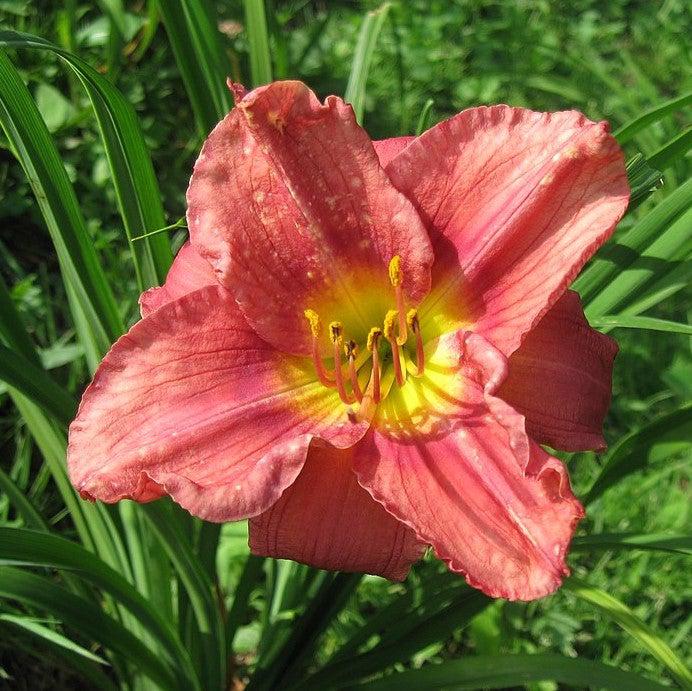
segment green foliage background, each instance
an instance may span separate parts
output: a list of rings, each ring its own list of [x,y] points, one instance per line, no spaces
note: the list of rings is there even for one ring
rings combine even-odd
[[[691,236],[689,10],[686,2],[574,1],[402,0],[383,5],[365,2],[206,2],[202,0],[0,1],[0,28],[50,41],[52,48],[23,35],[2,33],[0,44],[8,59],[0,63],[0,279],[0,383],[0,688],[225,688],[251,680],[250,688],[344,688],[367,682],[375,688],[583,688],[658,688],[657,683],[690,688],[690,538],[689,491],[692,365],[690,357],[689,294]],[[474,593],[430,558],[417,565],[407,583],[397,586],[376,578],[326,574],[298,565],[248,557],[244,524],[225,525],[220,535],[165,502],[143,508],[124,503],[116,509],[81,505],[64,481],[64,430],[79,394],[106,345],[138,317],[136,303],[140,288],[161,281],[171,254],[186,239],[184,228],[131,241],[184,216],[184,190],[202,138],[232,103],[223,81],[228,74],[249,86],[275,78],[301,78],[320,94],[348,94],[373,138],[416,132],[471,105],[500,102],[547,110],[574,108],[610,121],[629,157],[642,154],[630,175],[638,197],[611,242],[576,282],[593,323],[619,339],[612,409],[606,424],[610,453],[566,455],[577,495],[589,502],[570,561],[575,576],[555,595],[532,604],[492,602]],[[46,167],[38,197],[35,175],[27,175],[27,160]],[[20,151],[13,122],[35,149]],[[638,676],[608,677],[612,666]],[[45,206],[59,214],[51,226]],[[84,545],[77,552],[60,538]]]

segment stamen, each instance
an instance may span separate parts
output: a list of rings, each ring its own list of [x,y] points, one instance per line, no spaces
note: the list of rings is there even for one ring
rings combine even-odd
[[[425,365],[425,357],[420,325],[416,309],[410,309],[407,314],[407,322],[416,338],[416,349],[417,371],[416,376],[423,376]]]
[[[398,343],[394,335],[394,324],[399,318],[399,312],[396,310],[389,310],[386,315],[384,321],[384,333],[385,337],[389,342],[391,347],[395,377],[398,385],[401,387],[404,383],[404,375],[402,369]]]
[[[361,402],[363,398],[363,393],[359,383],[357,369],[355,363],[355,355],[357,351],[357,344],[351,339],[345,346],[345,351],[348,359],[349,375],[353,392],[357,401]]]
[[[334,351],[334,371],[336,387],[340,398],[344,404],[350,404],[354,402],[355,398],[349,395],[346,391],[344,384],[341,366],[341,348],[343,340],[342,334],[343,328],[341,322],[331,322],[329,326],[330,337],[333,343]]]
[[[395,290],[396,302],[397,309],[399,316],[399,333],[396,340],[399,345],[403,345],[406,341],[408,337],[406,320],[405,303],[402,284],[403,280],[403,273],[401,269],[401,259],[399,255],[395,255],[390,261],[389,266],[389,275],[390,281]]]
[[[333,379],[333,375],[326,370],[323,363],[320,349],[319,340],[322,330],[321,322],[317,313],[311,309],[305,309],[304,314],[309,323],[312,335],[312,356],[317,376],[320,382],[327,387],[332,389],[335,385]]]
[[[367,343],[367,350],[372,353],[372,370],[370,383],[368,389],[372,388],[372,396],[373,400],[376,404],[380,402],[381,398],[380,382],[381,372],[379,357],[379,340],[382,334],[382,330],[377,327],[373,327],[368,334]]]

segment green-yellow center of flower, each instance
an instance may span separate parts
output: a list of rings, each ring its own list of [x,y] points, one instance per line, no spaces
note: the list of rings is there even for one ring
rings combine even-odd
[[[425,368],[425,357],[418,314],[415,308],[407,308],[403,287],[403,276],[400,257],[396,254],[389,263],[389,278],[394,294],[395,308],[389,309],[383,317],[382,326],[374,325],[369,331],[363,347],[349,334],[345,334],[341,321],[332,321],[328,326],[328,335],[332,345],[333,367],[329,368],[325,365],[321,349],[322,323],[316,310],[306,308],[304,315],[308,323],[312,337],[312,356],[318,380],[325,386],[336,389],[342,402],[348,405],[357,402],[366,407],[376,405],[386,397],[394,383],[399,387],[403,387],[408,376],[422,376]]]

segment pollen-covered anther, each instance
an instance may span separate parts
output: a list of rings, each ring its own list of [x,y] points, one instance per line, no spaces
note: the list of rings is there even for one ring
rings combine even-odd
[[[389,310],[385,316],[383,327],[384,336],[390,344],[391,348],[394,372],[397,383],[401,388],[405,381],[399,349],[399,344],[394,333],[395,329],[395,325],[400,319],[400,313],[396,310]]]
[[[341,345],[343,338],[342,334],[343,332],[343,327],[341,323],[342,322],[334,321],[329,324],[329,332],[330,338],[333,343]]]
[[[320,348],[320,338],[322,331],[322,325],[318,315],[313,309],[306,309],[303,314],[308,321],[312,336],[312,356],[317,376],[320,382],[325,386],[331,388],[335,387],[334,379],[334,375],[326,370],[323,363]]]
[[[403,273],[401,267],[401,259],[399,255],[394,255],[390,261],[388,269],[390,281],[395,290],[396,304],[399,317],[399,333],[397,337],[397,344],[402,345],[407,341],[407,328],[405,316],[405,302],[403,290]]]
[[[341,351],[343,340],[343,327],[341,323],[336,321],[329,324],[329,334],[333,344],[334,360],[334,375],[336,387],[340,398],[344,404],[349,404],[355,402],[355,397],[348,394],[345,388],[342,370],[341,359]]]
[[[345,352],[348,362],[349,376],[353,393],[357,401],[361,402],[363,398],[363,393],[358,378],[358,374],[355,362],[356,354],[357,356],[358,347],[354,340],[349,340],[344,347]]]
[[[416,361],[417,369],[416,376],[423,376],[425,365],[425,360],[424,349],[420,326],[418,315],[416,309],[410,309],[407,313],[406,317],[407,323],[414,335],[416,340]]]
[[[368,389],[371,390],[374,403],[379,403],[381,399],[381,389],[380,385],[381,375],[381,371],[379,359],[379,341],[382,335],[382,330],[377,327],[373,327],[368,334],[367,343],[367,350],[372,353],[372,371]]]

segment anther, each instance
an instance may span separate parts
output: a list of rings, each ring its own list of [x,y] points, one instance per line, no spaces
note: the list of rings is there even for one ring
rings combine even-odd
[[[416,352],[417,376],[423,376],[425,365],[425,359],[423,343],[417,311],[414,309],[410,309],[406,316],[408,326],[414,334],[416,339]]]
[[[368,334],[367,343],[367,348],[372,354],[372,371],[370,383],[368,389],[372,388],[372,397],[375,404],[379,403],[381,399],[380,381],[381,375],[381,371],[379,359],[379,340],[382,334],[382,330],[377,327],[373,327]]]
[[[404,377],[402,369],[398,343],[394,333],[394,325],[399,319],[400,315],[397,310],[389,310],[386,315],[384,320],[383,329],[385,338],[389,341],[391,347],[395,377],[398,385],[401,387],[404,383]]]
[[[396,305],[399,316],[399,333],[396,340],[399,345],[403,345],[407,339],[407,328],[405,314],[405,301],[403,291],[403,273],[401,269],[401,259],[399,255],[395,255],[390,261],[388,269],[390,281],[395,290],[396,301]]]
[[[321,356],[319,340],[322,330],[321,322],[317,313],[311,309],[306,309],[303,313],[309,324],[312,336],[312,356],[317,376],[320,382],[325,386],[330,388],[334,387],[333,375],[330,375],[325,368]]]
[[[341,322],[331,322],[329,326],[330,337],[333,343],[334,355],[334,373],[336,386],[339,396],[343,403],[350,404],[354,402],[355,398],[347,393],[344,384],[341,366],[341,348],[343,340],[342,334],[343,328]]]
[[[355,358],[357,351],[357,345],[353,340],[349,340],[344,347],[348,362],[350,380],[354,396],[358,402],[361,402],[363,398],[363,393],[358,378],[357,369],[355,363]]]

